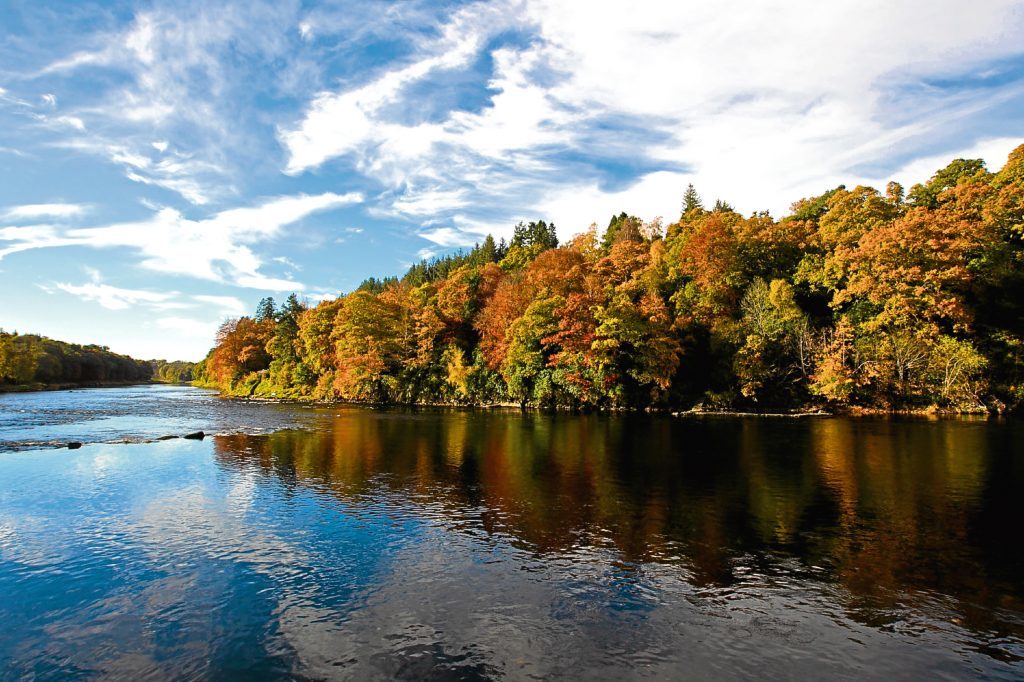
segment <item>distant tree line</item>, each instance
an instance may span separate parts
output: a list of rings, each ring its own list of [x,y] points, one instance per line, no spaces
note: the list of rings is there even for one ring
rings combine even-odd
[[[193,381],[193,370],[195,363],[183,361],[149,360],[152,370],[152,379],[159,382],[168,383],[189,383]]]
[[[744,217],[721,199],[708,210],[693,186],[686,189],[679,219],[666,226],[623,213],[559,246],[553,225],[540,221],[517,225],[510,243],[487,238],[472,250],[416,264],[401,278],[369,279],[351,293],[307,309],[293,295],[281,308],[266,298],[255,315],[223,324],[211,353],[194,370],[197,381],[232,394],[387,402],[514,403],[542,406],[617,408],[671,407],[754,408],[816,406],[836,408],[1006,410],[1024,405],[1024,144],[997,173],[990,172],[981,160],[958,159],[908,192],[894,182],[884,189],[840,186],[793,203],[790,215],[778,220],[763,211]]]
[[[151,363],[111,352],[106,346],[72,344],[36,335],[11,333],[0,330],[0,384],[17,385],[42,384],[81,384],[113,382],[149,381],[153,374]]]

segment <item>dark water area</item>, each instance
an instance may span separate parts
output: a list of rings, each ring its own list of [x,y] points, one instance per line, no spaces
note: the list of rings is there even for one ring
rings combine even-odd
[[[277,405],[305,427],[272,433],[130,445],[92,444],[79,450],[23,449],[0,455],[0,677],[327,679],[777,679],[1021,679],[1024,675],[1023,427],[1017,422],[719,418],[689,419],[642,415],[548,415],[518,412],[319,410]],[[213,402],[212,410],[267,407]]]

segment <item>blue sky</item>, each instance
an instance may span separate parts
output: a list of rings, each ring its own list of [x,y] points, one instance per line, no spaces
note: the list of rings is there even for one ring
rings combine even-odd
[[[767,209],[782,216],[791,202],[840,184],[922,181],[954,156],[981,157],[997,169],[1024,135],[1024,0],[709,2],[372,2],[110,2],[11,0],[0,5],[0,327],[81,342],[99,342],[137,357],[200,359],[222,319],[250,312],[261,297],[296,292],[312,302],[350,290],[366,277],[401,273],[411,262],[477,242],[486,234],[508,235],[517,220],[552,219],[564,238],[623,209],[644,218],[676,219],[683,190],[692,181],[707,201],[723,197],[744,213]]]

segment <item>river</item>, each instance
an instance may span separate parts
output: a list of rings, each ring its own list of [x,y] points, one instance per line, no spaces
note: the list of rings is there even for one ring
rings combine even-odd
[[[194,388],[153,386],[0,396],[0,678],[482,679],[1020,678],[1024,676],[1024,513],[1024,429],[1019,422],[960,420],[681,418],[653,415],[576,415],[510,411],[396,410],[236,403]],[[130,442],[196,430],[217,434],[200,441]],[[51,447],[71,439],[86,443],[78,451]]]

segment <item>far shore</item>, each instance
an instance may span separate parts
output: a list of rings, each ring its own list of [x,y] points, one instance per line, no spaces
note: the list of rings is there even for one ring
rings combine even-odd
[[[125,387],[130,386],[157,385],[190,385],[186,383],[175,384],[167,382],[153,381],[136,381],[110,382],[85,382],[50,384],[35,383],[29,384],[0,384],[0,394],[52,391],[58,391],[84,389]]]

